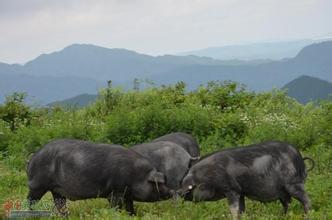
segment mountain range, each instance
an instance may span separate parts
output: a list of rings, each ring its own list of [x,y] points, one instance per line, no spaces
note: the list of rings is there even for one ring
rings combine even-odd
[[[167,55],[163,56],[150,56],[123,49],[110,49],[92,45],[76,44],[69,46],[60,51],[42,55],[24,65],[0,63],[0,102],[4,101],[4,96],[16,91],[28,93],[29,97],[42,104],[64,99],[84,93],[96,94],[101,87],[106,86],[106,81],[112,80],[113,85],[121,85],[126,88],[131,88],[134,78],[152,80],[157,85],[174,83],[181,80],[185,82],[189,89],[195,89],[198,85],[203,84],[211,80],[233,80],[247,85],[250,90],[263,91],[281,87],[292,80],[302,75],[314,76],[325,80],[332,81],[332,41],[327,41],[310,45],[305,47],[294,57],[277,61],[265,60],[244,61],[238,60],[219,60],[207,57],[202,57],[190,55],[184,56]]]
[[[257,91],[265,91],[274,88],[280,88],[290,81],[302,75],[307,75],[317,77],[328,81],[332,81],[332,41],[327,41],[325,42],[313,44],[305,47],[293,58],[254,65],[215,65],[211,66],[203,65],[198,65],[184,66],[165,73],[158,76],[152,76],[151,79],[156,82],[161,82],[166,84],[173,83],[180,80],[187,82],[190,88],[195,88],[200,84],[212,80],[230,80],[242,83],[248,86],[248,88]]]
[[[179,53],[178,55],[194,55],[198,56],[211,57],[216,59],[225,60],[235,59],[244,60],[278,60],[286,58],[291,58],[297,55],[300,51],[304,47],[314,43],[317,43],[329,40],[332,40],[331,38],[326,38],[318,40],[308,39],[285,41],[279,41],[256,43],[250,43],[239,45],[230,45],[218,47],[211,47],[202,49]]]

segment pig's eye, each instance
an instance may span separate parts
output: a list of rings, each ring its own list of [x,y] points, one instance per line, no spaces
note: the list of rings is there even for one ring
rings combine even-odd
[[[194,189],[193,188],[193,185],[189,185],[188,188],[190,190]]]

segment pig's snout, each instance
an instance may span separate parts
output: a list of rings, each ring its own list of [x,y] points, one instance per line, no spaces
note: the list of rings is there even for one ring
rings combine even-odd
[[[172,189],[170,189],[168,193],[168,195],[169,195],[167,199],[172,198],[176,198],[178,196],[176,191]]]
[[[176,194],[175,190],[169,189],[167,190],[165,190],[164,193],[160,193],[160,199],[169,199],[175,196]]]
[[[175,196],[178,197],[184,198],[184,200],[192,200],[192,194],[191,190],[187,190],[186,188],[186,190],[182,189],[180,189],[175,192]]]

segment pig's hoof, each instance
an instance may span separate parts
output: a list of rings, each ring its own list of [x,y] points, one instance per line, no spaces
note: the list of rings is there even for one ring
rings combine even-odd
[[[53,212],[57,215],[64,217],[68,216],[69,215],[69,211],[67,207],[64,207],[59,209],[55,207],[54,206]]]
[[[68,216],[69,216],[69,211],[67,210],[63,212],[59,212],[61,216],[65,217]]]

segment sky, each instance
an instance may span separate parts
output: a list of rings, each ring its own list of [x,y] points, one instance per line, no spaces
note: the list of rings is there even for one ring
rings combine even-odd
[[[54,52],[74,43],[87,43],[112,48],[124,48],[152,55],[174,54],[180,52],[209,47],[259,42],[265,42],[304,39],[318,39],[332,36],[332,0],[326,0],[0,0],[0,62],[11,63],[24,63],[35,58],[40,54]]]

